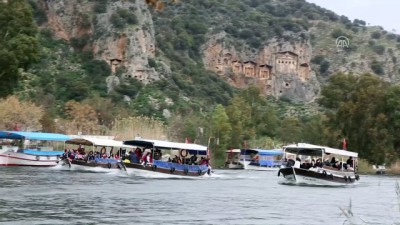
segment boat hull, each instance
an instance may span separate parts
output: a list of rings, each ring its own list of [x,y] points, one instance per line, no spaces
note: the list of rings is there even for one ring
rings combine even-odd
[[[60,162],[61,167],[65,169],[72,170],[88,171],[99,172],[121,171],[126,171],[126,169],[123,163],[122,162],[114,163],[97,163],[93,161],[75,160],[74,160],[65,159]]]
[[[245,161],[243,162],[244,161],[240,162],[244,164],[244,169],[248,170],[265,171],[277,171],[281,168],[279,166],[275,167],[261,166],[251,165],[251,162],[249,161]]]
[[[282,175],[285,179],[287,183],[296,184],[316,185],[327,186],[339,186],[355,184],[355,182],[359,179],[358,175],[354,174],[354,172],[339,172],[335,173],[334,171],[321,169],[317,171],[310,170],[299,168],[290,167],[288,168],[281,168],[278,173],[278,176]]]
[[[55,166],[58,164],[59,160],[59,156],[52,156],[32,155],[23,153],[15,152],[2,152],[4,153],[0,153],[0,166],[31,166],[46,167],[50,167]]]
[[[232,169],[237,170],[244,169],[244,166],[242,164],[238,164],[231,163],[227,164],[226,163],[226,167],[229,169]]]
[[[277,171],[281,168],[277,167],[270,167],[260,166],[246,165],[245,168],[247,170],[265,171]]]
[[[133,163],[124,163],[127,169],[129,174],[142,175],[146,176],[147,175],[158,174],[162,174],[170,176],[174,176],[193,177],[198,177],[206,175],[209,171],[205,170],[195,172],[193,171],[187,171],[169,168],[164,168],[151,165],[147,165],[145,166],[141,164]]]

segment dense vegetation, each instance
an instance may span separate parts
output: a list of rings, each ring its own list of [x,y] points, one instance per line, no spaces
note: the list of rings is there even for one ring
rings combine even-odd
[[[330,83],[323,89],[318,105],[295,104],[286,99],[263,98],[255,87],[239,91],[231,87],[214,73],[204,69],[200,49],[209,34],[225,31],[231,44],[244,49],[257,49],[273,36],[289,40],[288,32],[299,33],[305,39],[314,39],[306,32],[310,29],[312,21],[320,20],[336,22],[344,25],[347,30],[340,29],[334,30],[328,35],[335,36],[361,29],[366,23],[360,20],[350,21],[318,6],[301,1],[248,0],[242,1],[189,0],[154,13],[157,44],[156,59],[149,59],[149,65],[159,71],[163,68],[161,61],[168,61],[172,73],[165,79],[146,85],[132,79],[124,79],[112,92],[107,92],[105,80],[112,72],[106,62],[99,60],[83,47],[95,37],[84,36],[78,39],[71,39],[70,43],[54,39],[52,32],[44,27],[38,31],[32,16],[39,25],[47,20],[44,14],[33,1],[15,0],[0,4],[0,35],[6,38],[0,39],[0,97],[14,93],[23,101],[34,101],[41,109],[34,109],[39,118],[35,118],[35,128],[40,127],[45,131],[71,131],[65,127],[72,126],[85,133],[108,134],[116,118],[144,115],[161,121],[168,126],[168,138],[181,141],[186,138],[211,147],[213,153],[219,163],[224,157],[224,149],[247,146],[252,147],[271,148],[294,142],[307,142],[339,147],[343,138],[347,138],[349,150],[358,151],[362,157],[373,163],[390,162],[400,157],[400,139],[398,135],[400,128],[400,88],[371,75],[338,74],[330,77]],[[137,23],[137,17],[125,10],[120,9],[109,18],[117,30]],[[317,54],[311,62],[317,66],[317,74],[329,77],[331,65],[328,58]],[[371,63],[371,70],[380,76],[387,73],[378,59]],[[93,13],[101,13],[106,11],[107,0],[94,3]],[[14,98],[8,98],[0,101],[4,109],[10,104],[26,107]],[[388,49],[371,41],[370,49],[378,54],[384,54]],[[11,129],[16,116],[0,125],[4,129]],[[371,39],[382,39],[383,32],[371,33]],[[174,113],[170,119],[163,115],[163,108]],[[4,117],[13,112],[0,109],[0,114]],[[399,37],[387,35],[387,39],[394,40]],[[173,104],[168,104],[167,98],[175,100]],[[26,121],[26,116],[21,117],[21,121]]]
[[[24,0],[17,0],[13,1],[8,1],[8,3],[0,2],[0,69],[0,76],[1,82],[0,97],[5,96],[13,92],[21,77],[20,68],[27,69],[29,65],[38,60],[38,43],[36,38],[37,28],[32,18],[32,13],[29,4]]]

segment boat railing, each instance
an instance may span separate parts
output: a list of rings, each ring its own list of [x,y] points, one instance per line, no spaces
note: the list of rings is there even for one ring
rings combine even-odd
[[[154,160],[153,163],[153,165],[157,166],[159,168],[171,169],[174,168],[175,170],[184,171],[187,169],[187,171],[192,172],[198,172],[199,170],[204,171],[208,170],[208,166],[206,165],[192,165],[182,164],[170,162],[166,162],[158,160]]]

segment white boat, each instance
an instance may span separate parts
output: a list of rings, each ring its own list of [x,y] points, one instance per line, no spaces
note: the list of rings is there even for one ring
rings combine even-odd
[[[225,168],[232,169],[244,169],[244,166],[240,160],[241,153],[241,149],[231,149],[226,151],[227,155],[227,158],[225,164]]]
[[[269,171],[278,171],[280,168],[282,164],[282,159],[283,151],[279,149],[263,150],[265,149],[241,149],[241,158],[240,162],[244,165],[244,169],[248,170]]]
[[[71,138],[67,135],[52,133],[29,132],[17,131],[0,131],[0,139],[7,140],[2,142],[0,146],[0,166],[36,166],[47,167],[56,166],[59,161],[63,151],[53,151],[52,147],[48,147],[38,146],[38,144],[41,144],[45,141],[56,141],[63,142]],[[36,146],[32,147],[32,142],[36,142]]]
[[[384,164],[382,165],[372,165],[372,167],[376,174],[386,174],[386,170],[387,170],[385,165]]]
[[[123,153],[123,148],[130,148],[131,146],[124,145],[122,141],[118,141],[109,139],[95,138],[84,136],[80,136],[66,141],[66,144],[70,144],[78,146],[75,150],[69,151],[64,154],[61,166],[65,169],[72,170],[79,170],[96,172],[100,172],[121,171],[127,172],[126,168],[119,158]],[[84,146],[88,148],[82,147]]]
[[[154,177],[154,175],[189,177],[198,177],[211,174],[211,168],[208,164],[209,160],[207,147],[201,145],[189,143],[183,143],[137,138],[134,140],[124,141],[124,145],[130,145],[136,147],[135,152],[131,152],[129,159],[124,160],[124,164],[130,174],[139,174],[146,175],[150,177]],[[162,155],[162,151],[177,152],[176,156],[166,160]]]
[[[359,180],[359,175],[356,173],[358,153],[345,150],[342,150],[328,147],[302,143],[288,145],[283,148],[287,161],[285,168],[281,168],[278,173],[278,176],[282,175],[284,178],[286,183],[297,184],[329,186],[340,186],[354,184]]]

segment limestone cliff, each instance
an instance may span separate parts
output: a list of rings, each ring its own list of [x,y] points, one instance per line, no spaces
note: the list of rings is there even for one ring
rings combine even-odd
[[[80,46],[85,50],[92,51],[97,59],[101,59],[109,63],[114,75],[118,68],[123,68],[122,76],[126,78],[135,78],[144,83],[147,83],[159,79],[157,72],[148,66],[148,58],[155,58],[155,38],[152,17],[146,4],[144,1],[128,1],[124,0],[116,1],[105,1],[104,12],[94,12],[96,1],[80,0],[37,0],[37,3],[44,9],[47,16],[47,24],[41,25],[51,29],[54,33],[56,37],[69,42],[78,41],[85,42],[84,46]],[[114,17],[118,20],[122,13],[129,14],[135,19],[132,23],[117,27],[112,22]],[[114,77],[110,77],[108,80],[117,82]]]
[[[293,34],[291,42],[280,40],[276,38],[271,39],[261,48],[256,51],[245,50],[240,51],[234,46],[227,44],[228,39],[223,31],[211,37],[206,43],[203,48],[204,56],[203,60],[206,67],[226,79],[232,85],[239,88],[245,88],[251,85],[258,86],[264,95],[270,95],[278,97],[285,97],[296,101],[311,102],[319,92],[319,83],[316,78],[315,72],[312,70],[310,62],[312,54],[311,44],[307,41]]]
[[[222,102],[230,97],[223,92],[226,87],[222,80],[237,88],[244,88],[254,85],[259,87],[263,95],[289,99],[298,102],[311,102],[319,95],[321,83],[328,81],[329,75],[339,72],[373,73],[390,82],[400,82],[400,67],[397,63],[397,59],[400,55],[400,36],[394,34],[377,27],[368,27],[364,21],[353,21],[303,0],[289,0],[285,1],[269,0],[240,1],[188,0],[167,6],[160,12],[150,9],[144,0],[34,0],[44,11],[48,21],[40,26],[51,29],[57,38],[69,42],[73,51],[92,51],[96,59],[104,60],[112,69],[112,76],[107,78],[108,92],[128,79],[136,79],[145,84],[161,79],[169,84],[161,85],[172,99],[189,97],[202,99],[210,95]],[[336,47],[335,39],[340,36],[344,36],[350,40],[350,47],[345,49]],[[214,72],[211,79],[204,70],[203,66],[208,70]],[[129,98],[136,98],[133,93]]]

